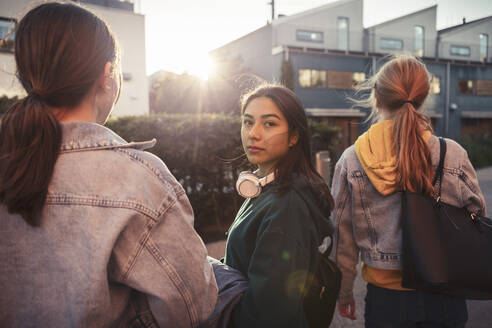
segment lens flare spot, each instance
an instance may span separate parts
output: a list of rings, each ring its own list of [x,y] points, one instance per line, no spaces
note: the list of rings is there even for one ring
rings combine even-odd
[[[289,261],[291,259],[291,255],[290,252],[284,250],[281,255],[282,259],[285,261]]]

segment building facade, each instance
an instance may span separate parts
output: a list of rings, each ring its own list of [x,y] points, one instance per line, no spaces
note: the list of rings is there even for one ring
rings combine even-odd
[[[122,92],[119,100],[111,116],[140,115],[149,113],[149,101],[145,59],[145,16],[134,12],[134,4],[132,0],[85,0],[76,2],[90,10],[107,22],[119,42],[121,53],[121,62],[123,77]],[[13,42],[15,34],[11,32],[21,17],[29,10],[42,2],[29,0],[18,0],[14,1],[0,1],[0,39],[4,40],[0,49],[0,97],[5,95],[9,97],[24,95],[24,91],[15,77],[15,62],[13,50]]]
[[[294,90],[305,106],[308,115],[332,121],[342,129],[342,149],[354,142],[358,135],[369,126],[364,122],[369,110],[353,107],[353,103],[346,98],[354,95],[353,86],[371,76],[387,59],[388,54],[410,53],[421,58],[426,64],[431,75],[431,92],[426,104],[437,134],[459,139],[465,134],[473,132],[492,133],[492,57],[489,37],[492,33],[492,16],[439,31],[436,27],[437,5],[367,28],[363,28],[363,0],[342,0],[290,16],[280,17],[262,28],[211,52],[211,56],[232,57],[241,56],[249,71],[268,81],[281,81],[282,62],[288,61],[295,76]]]

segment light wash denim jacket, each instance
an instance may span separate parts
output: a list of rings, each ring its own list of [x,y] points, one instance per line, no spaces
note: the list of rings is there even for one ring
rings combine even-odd
[[[97,124],[77,122],[62,124],[63,136],[61,153],[56,163],[41,221],[41,227],[31,227],[18,215],[9,214],[4,205],[0,205],[0,320],[0,326],[11,327],[156,327],[197,327],[213,311],[217,295],[217,288],[212,267],[206,258],[207,252],[202,241],[193,228],[193,212],[184,190],[159,158],[142,150],[154,145],[156,141],[128,143],[108,129]]]
[[[401,270],[401,248],[402,244],[400,219],[401,215],[401,193],[397,192],[386,196],[381,195],[374,187],[364,171],[357,156],[353,145],[344,151],[335,168],[332,186],[332,191],[335,202],[335,209],[332,215],[335,227],[333,251],[332,256],[342,271],[342,285],[339,299],[340,303],[345,304],[353,301],[353,285],[356,274],[356,268],[360,253],[361,260],[371,267],[382,269],[396,269]],[[485,201],[479,186],[476,173],[469,160],[466,151],[453,140],[445,139],[447,146],[447,150],[445,158],[441,198],[443,202],[460,207],[466,207],[471,211],[485,216]],[[429,143],[434,171],[438,165],[440,152],[439,141],[436,136],[431,136]]]

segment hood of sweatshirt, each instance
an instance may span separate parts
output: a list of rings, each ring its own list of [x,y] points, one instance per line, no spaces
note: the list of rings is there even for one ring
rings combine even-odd
[[[388,195],[398,190],[396,179],[397,175],[396,168],[396,155],[392,149],[392,142],[393,138],[392,134],[393,120],[386,120],[371,126],[369,130],[360,136],[355,143],[355,152],[365,172],[373,185],[378,192],[383,195]],[[431,131],[424,131],[424,140],[428,141],[431,135]]]

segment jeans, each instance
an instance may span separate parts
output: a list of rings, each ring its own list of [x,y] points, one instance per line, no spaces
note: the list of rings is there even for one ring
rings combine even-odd
[[[428,293],[421,291],[404,291],[394,290],[378,287],[371,284],[367,284],[367,289],[365,311],[365,328],[423,327],[432,327],[453,328],[464,327],[468,317],[466,304],[466,300],[453,297]]]

